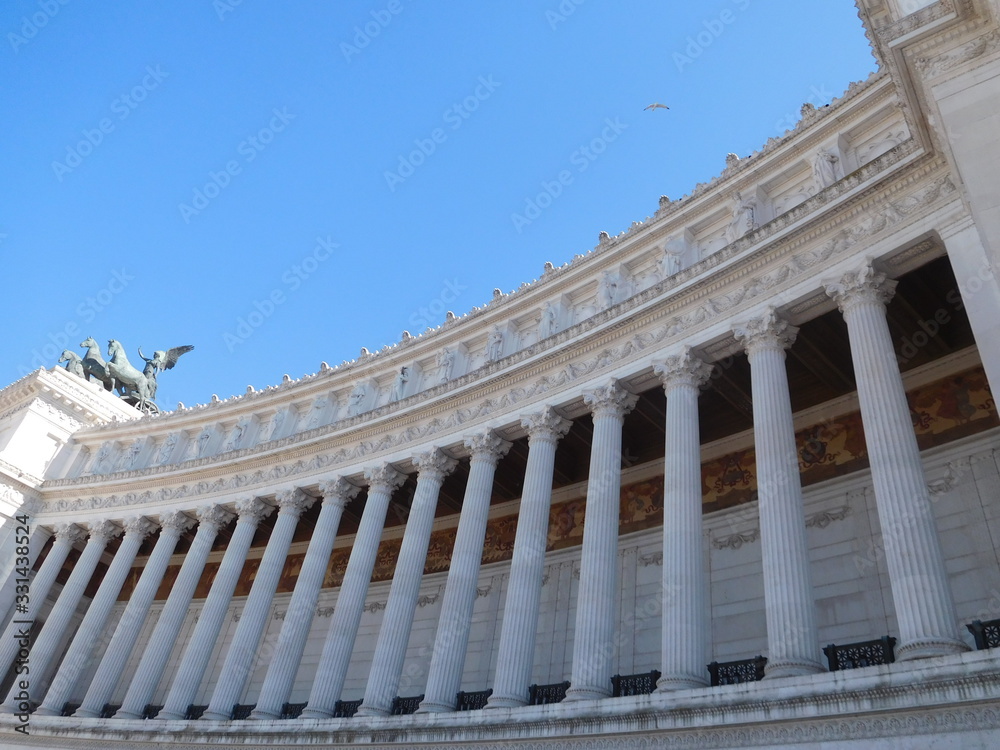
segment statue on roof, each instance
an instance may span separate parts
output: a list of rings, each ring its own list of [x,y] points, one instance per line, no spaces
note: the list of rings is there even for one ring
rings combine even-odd
[[[67,370],[88,380],[93,378],[101,382],[105,389],[110,392],[117,391],[122,400],[142,411],[158,414],[159,409],[155,403],[158,373],[174,367],[180,356],[195,348],[190,345],[155,351],[152,358],[145,357],[140,346],[138,355],[145,361],[145,366],[141,372],[129,362],[123,346],[118,340],[112,339],[108,342],[108,361],[104,360],[96,340],[90,336],[79,345],[88,350],[82,358],[66,349],[58,361],[67,363]]]

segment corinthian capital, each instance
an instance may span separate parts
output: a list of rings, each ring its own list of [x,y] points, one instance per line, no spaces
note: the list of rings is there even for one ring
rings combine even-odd
[[[143,539],[155,529],[156,525],[148,519],[142,516],[137,516],[126,519],[123,525],[126,536],[131,536]]]
[[[669,356],[664,360],[653,364],[654,373],[660,378],[666,391],[679,386],[687,386],[697,388],[705,384],[708,380],[713,369],[712,365],[705,362],[691,351],[690,347],[685,347],[679,354]]]
[[[837,281],[825,283],[825,291],[837,304],[842,313],[863,304],[884,306],[893,298],[897,281],[887,279],[886,274],[877,271],[869,259],[860,269],[846,273]]]
[[[319,483],[319,487],[320,491],[323,496],[323,505],[336,505],[342,508],[359,493],[361,488],[355,485],[340,475],[324,480]]]
[[[365,478],[369,485],[369,492],[379,491],[391,494],[397,488],[405,481],[406,475],[398,471],[388,463],[383,465],[366,469],[364,473]]]
[[[119,535],[122,531],[121,527],[106,519],[104,520],[96,521],[89,523],[89,541],[97,541],[106,544],[113,538]]]
[[[759,351],[772,350],[783,351],[791,346],[795,339],[798,329],[790,324],[778,314],[774,307],[769,307],[763,315],[733,328],[733,332],[738,341],[742,344],[748,355],[752,355]]]
[[[161,529],[161,534],[166,531],[173,531],[179,534],[191,527],[195,523],[193,519],[188,516],[184,513],[179,511],[172,511],[163,513],[159,517],[159,522]]]
[[[499,437],[493,430],[489,429],[484,432],[465,438],[464,443],[471,453],[472,460],[483,460],[495,465],[505,456],[511,447],[511,443]]]
[[[235,509],[239,517],[239,522],[248,521],[256,525],[273,511],[274,507],[253,496],[249,496],[235,502]]]
[[[229,523],[232,519],[234,514],[224,507],[217,504],[210,504],[199,507],[197,511],[197,516],[202,527],[210,527],[217,531]]]
[[[621,420],[634,407],[638,400],[638,396],[624,389],[616,380],[609,384],[584,392],[583,396],[584,402],[591,410],[594,418],[606,416],[613,417]]]
[[[446,476],[452,472],[457,465],[457,460],[443,453],[440,449],[435,448],[414,456],[413,461],[418,468],[418,480],[429,480],[439,483],[443,481]]]
[[[291,488],[283,490],[277,492],[275,498],[279,508],[279,513],[290,515],[298,516],[314,502],[315,498],[307,494],[299,488]]]
[[[87,532],[78,525],[70,523],[71,524],[60,524],[55,527],[55,541],[58,542],[62,541],[72,545],[82,540],[87,536]]]
[[[521,421],[522,427],[527,430],[529,437],[529,443],[535,440],[556,442],[567,433],[572,426],[572,422],[558,415],[551,406],[545,406],[542,411],[524,417]]]

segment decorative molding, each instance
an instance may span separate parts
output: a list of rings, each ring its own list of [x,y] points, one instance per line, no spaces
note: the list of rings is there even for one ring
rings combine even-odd
[[[648,555],[643,555],[638,557],[638,563],[643,567],[647,567],[651,565],[662,566],[663,562],[663,553],[662,550]]]
[[[805,526],[810,527],[825,528],[834,521],[844,520],[852,511],[850,505],[843,505],[838,508],[823,511],[812,514],[805,519]]]
[[[756,542],[759,539],[760,531],[757,527],[747,532],[734,533],[727,536],[713,539],[712,542],[714,548],[719,550],[729,548],[729,549],[738,550],[745,544]]]
[[[948,493],[965,477],[975,464],[985,459],[1000,455],[1000,451],[995,450],[976,453],[949,461],[945,466],[944,476],[940,479],[928,483],[928,488],[932,501],[936,501],[939,497]]]
[[[936,78],[952,70],[983,56],[990,55],[1000,50],[1000,30],[994,29],[944,53],[933,57],[921,57],[916,59],[915,63],[925,77],[931,79]]]

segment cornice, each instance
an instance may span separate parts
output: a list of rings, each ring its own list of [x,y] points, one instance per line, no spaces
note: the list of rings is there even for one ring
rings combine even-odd
[[[50,370],[38,369],[0,390],[0,420],[26,407],[36,400],[41,400],[50,409],[58,409],[79,427],[83,425],[125,421],[138,418],[140,413],[116,397],[105,393],[96,386],[57,367]]]
[[[690,341],[693,333],[758,302],[754,300],[801,282],[873,238],[916,219],[951,196],[955,189],[940,161],[927,157],[913,162],[893,180],[884,180],[849,198],[827,217],[817,216],[780,240],[738,256],[738,250],[720,251],[730,261],[721,274],[699,276],[675,295],[665,296],[662,283],[555,336],[458,380],[459,385],[470,385],[463,393],[450,383],[415,397],[421,408],[400,401],[356,417],[278,440],[261,448],[246,449],[231,456],[205,458],[174,465],[108,475],[45,482],[45,489],[54,509],[66,510],[162,502],[186,497],[229,493],[247,487],[259,487],[295,476],[305,477],[378,459],[391,460],[392,451],[408,450],[433,437],[439,446],[459,441],[473,429],[504,417],[510,425],[541,402],[556,404],[613,370],[633,363],[641,370],[641,360],[673,342]],[[81,494],[98,494],[106,497],[78,499]],[[719,264],[714,255],[702,263]]]
[[[777,138],[772,138],[759,150],[707,183],[701,184],[682,200],[675,201],[613,238],[599,244],[593,249],[556,268],[548,264],[541,277],[475,308],[462,317],[336,367],[322,366],[318,372],[239,396],[142,418],[136,430],[148,430],[150,424],[163,424],[165,429],[176,430],[203,423],[211,412],[216,420],[232,419],[254,405],[258,408],[283,407],[291,401],[313,397],[335,390],[348,391],[356,382],[381,375],[417,357],[427,356],[445,346],[453,346],[479,332],[472,329],[481,323],[484,331],[493,323],[517,318],[538,308],[549,297],[570,291],[571,280],[581,280],[623,260],[620,256],[644,243],[652,243],[677,230],[676,221],[692,222],[726,202],[731,191],[739,187],[751,173],[761,180],[781,171],[790,161],[800,159],[803,146],[829,137],[836,130],[825,125],[840,122],[844,117],[859,118],[869,108],[883,104],[896,90],[887,75],[876,73],[863,82],[852,83],[845,93],[811,117],[804,118],[794,129]],[[78,438],[85,441],[98,436],[102,429],[82,431]],[[893,166],[884,156],[877,160],[884,169]]]

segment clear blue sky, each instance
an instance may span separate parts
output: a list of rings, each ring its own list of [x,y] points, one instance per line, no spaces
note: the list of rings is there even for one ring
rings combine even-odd
[[[601,230],[615,234],[654,212],[661,193],[677,199],[722,170],[727,151],[746,156],[795,123],[803,101],[821,105],[876,68],[852,0],[715,0],[700,2],[552,0],[459,3],[424,0],[85,2],[78,0],[13,0],[0,9],[0,76],[6,133],[0,143],[0,244],[4,341],[0,384],[7,384],[91,335],[102,344],[117,337],[130,353],[194,344],[177,368],[161,375],[158,400],[164,409],[224,397],[305,374],[388,343],[487,301],[496,286],[508,291],[539,275],[546,260],[558,265],[593,247]],[[573,179],[530,223],[514,217],[564,169]],[[579,150],[604,136],[602,154]],[[642,111],[651,102],[667,103],[669,110]]]

